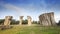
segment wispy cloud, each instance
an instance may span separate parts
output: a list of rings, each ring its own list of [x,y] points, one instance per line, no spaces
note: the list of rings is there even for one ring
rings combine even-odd
[[[17,12],[16,13],[15,15],[16,17],[21,15],[25,16],[29,15],[33,17],[32,18],[35,20],[38,20],[38,16],[41,14],[49,12],[55,12],[55,14],[55,18],[57,22],[60,18],[60,16],[59,15],[56,15],[57,14],[58,14],[58,9],[60,12],[59,8],[60,9],[59,7],[60,5],[58,5],[57,2],[55,6],[55,2],[56,2],[55,0],[53,4],[53,0],[51,4],[50,0],[33,0],[29,1],[31,0],[27,1],[28,0],[24,1],[26,0],[22,0],[22,3],[21,0],[19,1],[14,0],[17,2],[15,2],[11,0],[9,1],[11,2],[8,1],[4,2],[6,1],[1,1],[0,4],[0,6],[2,6],[8,10],[10,15],[10,11],[9,10]],[[50,2],[45,2],[48,1]],[[7,2],[8,2],[8,3],[7,4]],[[59,4],[60,4],[60,3],[59,2]],[[17,7],[17,5],[18,5],[18,6]],[[14,12],[13,13],[14,15]],[[1,14],[1,13],[0,12],[0,14]],[[56,18],[56,16],[57,16],[57,17]]]

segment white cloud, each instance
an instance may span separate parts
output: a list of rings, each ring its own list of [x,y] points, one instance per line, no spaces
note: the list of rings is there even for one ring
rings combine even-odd
[[[8,9],[14,10],[18,12],[19,11],[20,12],[24,11],[24,8],[21,8],[20,6],[20,8],[11,4],[5,4],[5,6],[4,7]]]
[[[29,4],[28,7],[25,8],[23,7],[17,7],[17,6],[11,4],[3,4],[3,3],[1,5],[7,9],[16,11],[18,16],[22,15],[26,17],[27,15],[30,15],[32,18],[34,17],[34,20],[38,20],[38,16],[39,14],[47,13],[47,12],[51,12],[51,10],[49,11],[48,10],[46,11],[46,8],[47,6],[45,2],[42,2],[43,7],[39,8],[40,10],[38,12],[40,11],[40,13],[38,13],[38,15],[37,15],[34,12],[37,9],[36,7],[35,8],[33,4]],[[55,15],[55,21],[58,22],[59,19],[60,19],[60,15]],[[27,11],[33,11],[33,13],[30,14],[30,13],[27,12]],[[26,8],[28,8],[29,10],[26,10]],[[37,17],[36,16],[37,16]],[[36,18],[36,19],[35,19]]]
[[[10,4],[7,4],[3,5],[6,9],[13,10],[17,12],[17,15],[15,14],[16,19],[15,17],[16,20],[18,18],[16,17],[22,16],[26,17],[24,19],[28,18],[27,17],[27,16],[31,16],[31,14],[26,11],[30,11],[28,10],[26,10],[26,9],[22,7],[18,7],[14,5]],[[31,7],[31,9],[32,9],[32,8]],[[13,12],[13,14],[14,14],[14,13]]]
[[[26,13],[27,10],[26,9],[22,7],[18,7],[14,5],[10,4],[6,4],[3,6],[7,9],[16,11],[18,15],[27,15],[27,11]]]
[[[56,14],[58,15],[55,15],[55,21],[58,23],[60,19],[60,15]]]

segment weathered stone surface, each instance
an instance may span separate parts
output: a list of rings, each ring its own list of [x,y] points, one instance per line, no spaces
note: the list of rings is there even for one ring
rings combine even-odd
[[[5,18],[4,25],[10,25],[12,18],[12,16],[6,16]]]
[[[39,16],[39,20],[41,25],[45,26],[49,26],[48,25],[50,26],[53,25],[56,25],[56,23],[54,19],[54,12],[50,12],[52,13],[45,13]]]
[[[27,16],[28,21],[28,25],[31,26],[32,18],[29,16]]]
[[[20,21],[19,25],[22,25],[23,17],[25,16],[20,16]]]

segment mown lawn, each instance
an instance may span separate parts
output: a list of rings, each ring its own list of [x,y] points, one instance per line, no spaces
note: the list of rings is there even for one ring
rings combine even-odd
[[[47,27],[37,26],[14,26],[13,28],[5,30],[0,30],[0,34],[60,34],[60,26],[51,27]]]

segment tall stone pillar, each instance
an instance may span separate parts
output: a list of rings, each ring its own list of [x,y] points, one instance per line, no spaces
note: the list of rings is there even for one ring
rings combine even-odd
[[[25,16],[20,16],[20,21],[19,25],[22,25],[23,17]]]
[[[39,16],[40,24],[44,26],[48,26],[49,24],[48,25],[49,22],[47,14],[43,14]]]
[[[39,16],[39,20],[41,25],[46,26],[56,25],[56,23],[54,17],[54,12],[49,12],[51,13],[45,13]]]
[[[52,12],[50,13],[51,17],[51,21],[52,25],[56,25],[56,23],[54,17],[54,13]]]
[[[12,16],[6,16],[5,18],[4,25],[10,25],[12,18]]]
[[[28,25],[31,26],[32,20],[33,19],[29,16],[27,16],[28,21]]]

